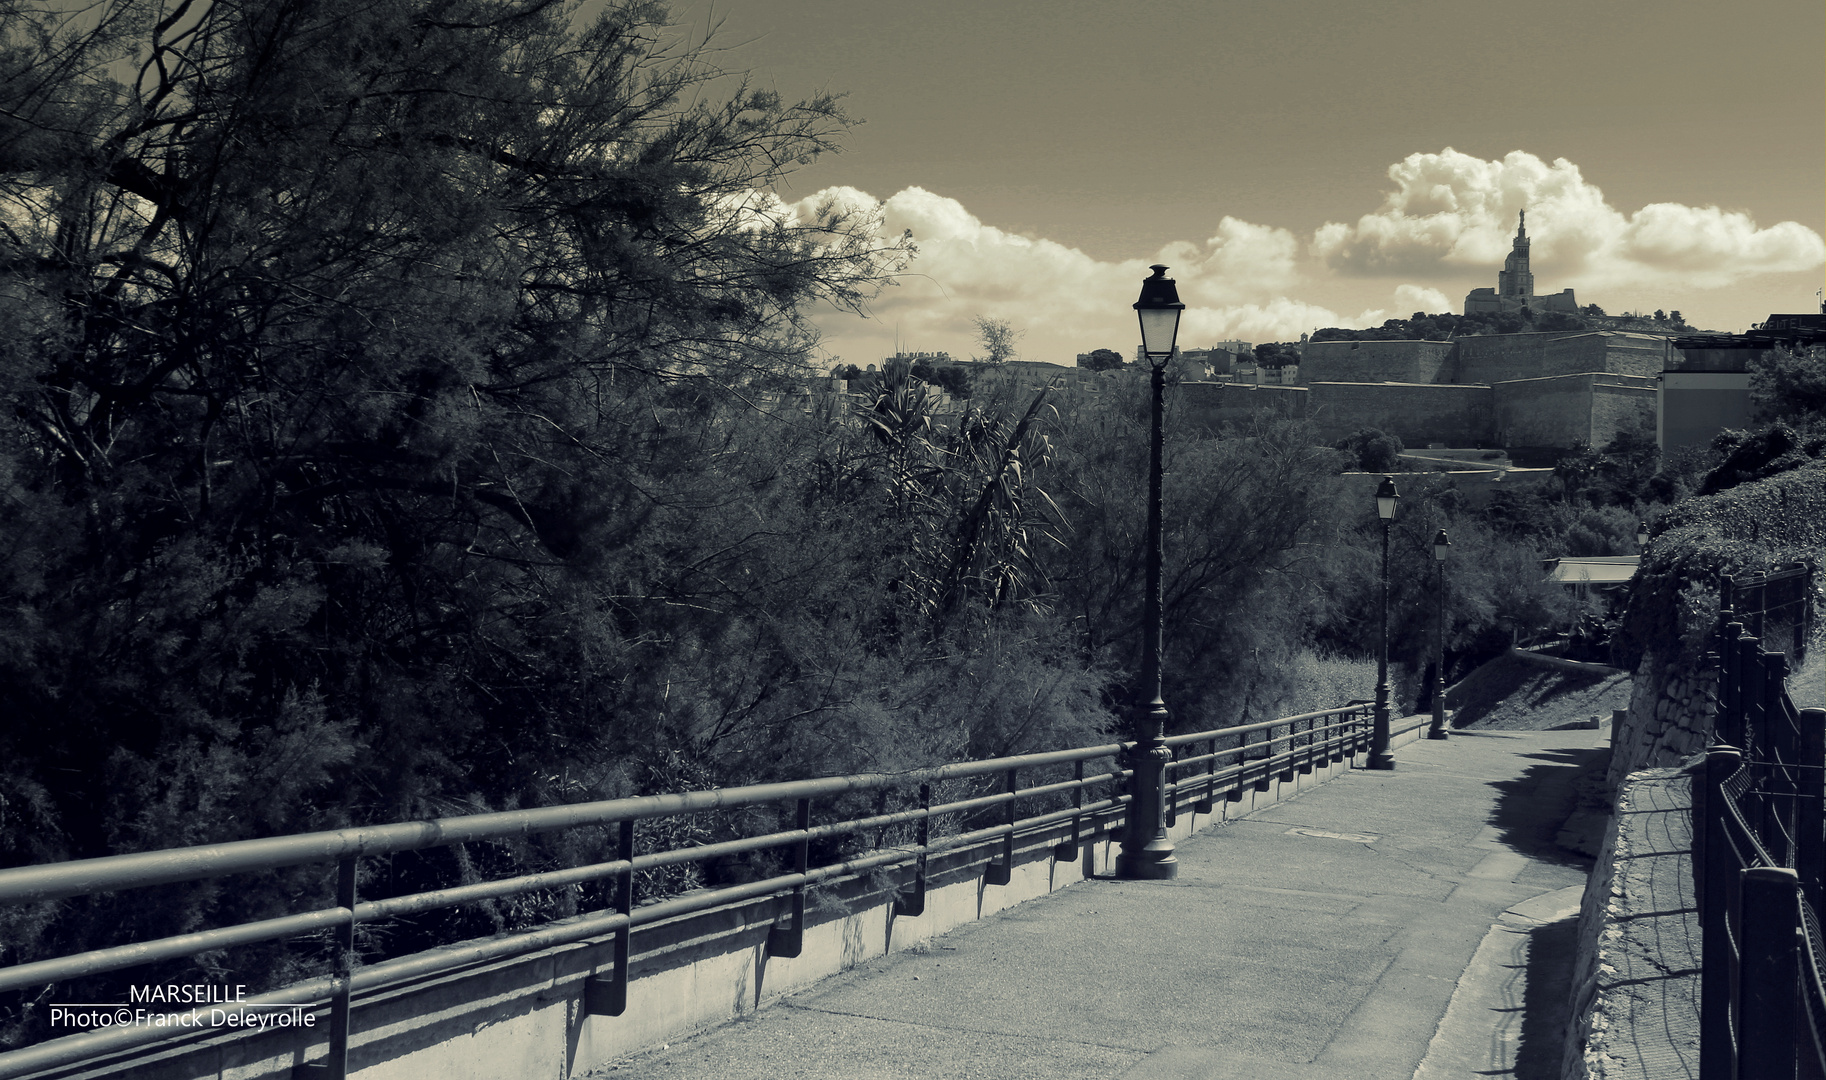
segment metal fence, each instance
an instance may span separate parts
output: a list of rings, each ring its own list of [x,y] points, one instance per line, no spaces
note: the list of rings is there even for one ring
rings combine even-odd
[[[1805,568],[1787,568],[1770,575],[1725,582],[1721,597],[1719,709],[1700,802],[1696,871],[1702,927],[1700,1080],[1826,1079],[1826,947],[1819,921],[1826,870],[1826,709],[1797,710],[1784,685],[1791,655],[1798,659],[1805,642],[1806,615],[1793,613],[1796,604],[1807,608],[1809,580]],[[1763,634],[1773,631],[1785,649],[1763,647]],[[1763,617],[1787,609],[1783,619]]]
[[[588,939],[613,939],[612,962],[584,983],[584,1006],[590,1014],[619,1015],[627,1008],[630,935],[636,927],[755,898],[777,898],[782,909],[765,945],[769,956],[797,957],[803,944],[808,888],[867,873],[896,873],[896,914],[915,916],[924,912],[929,855],[982,845],[985,884],[1009,884],[1017,837],[1051,829],[1063,834],[1051,853],[1060,860],[1076,859],[1080,843],[1117,827],[1130,796],[1119,787],[1131,774],[1118,763],[1131,744],[1120,743],[962,763],[906,773],[853,775],[354,828],[0,870],[0,905],[33,903],[324,863],[334,864],[335,904],[274,918],[0,967],[0,993],[238,946],[330,932],[336,939],[334,970],[323,976],[210,1007],[234,1015],[282,1003],[306,1002],[327,1013],[327,1043],[313,1071],[340,1080],[346,1072],[351,1000],[412,980]],[[1211,812],[1217,798],[1240,801],[1246,788],[1267,791],[1274,781],[1344,761],[1368,747],[1369,707],[1353,706],[1170,738],[1168,815]],[[364,901],[357,895],[362,860],[478,842],[523,841],[531,836],[587,828],[615,829],[613,860]],[[608,886],[604,908],[532,928],[362,965],[355,945],[357,925],[585,884]],[[57,1038],[0,1054],[0,1079],[86,1061],[197,1032],[199,1010],[169,1014],[169,1023],[110,1027]],[[791,826],[715,842],[636,848],[636,824],[754,807],[778,807]],[[655,900],[638,896],[641,874],[760,851],[778,855],[786,872],[722,887],[692,889]]]

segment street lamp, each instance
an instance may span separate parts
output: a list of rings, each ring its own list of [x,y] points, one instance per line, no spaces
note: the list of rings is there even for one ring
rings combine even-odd
[[[1379,628],[1378,673],[1368,767],[1377,770],[1392,770],[1396,765],[1390,750],[1390,689],[1388,681],[1389,531],[1396,516],[1400,497],[1392,476],[1385,476],[1376,493],[1377,511],[1382,523],[1381,595]]]
[[[1438,606],[1435,677],[1432,700],[1432,719],[1428,734],[1428,739],[1439,740],[1449,738],[1445,723],[1444,641],[1445,621],[1445,598],[1444,567],[1449,551],[1450,543],[1446,532],[1442,529],[1437,534],[1432,547],[1438,569],[1437,586]]]
[[[1639,552],[1645,548],[1649,538],[1649,529],[1646,522],[1640,522],[1636,534],[1636,539],[1638,544]]]
[[[1151,368],[1152,418],[1147,516],[1146,593],[1144,597],[1142,671],[1132,721],[1133,744],[1124,763],[1131,770],[1130,797],[1124,837],[1116,866],[1118,877],[1169,880],[1177,875],[1178,865],[1165,826],[1166,765],[1172,756],[1164,737],[1169,712],[1162,698],[1161,651],[1163,636],[1162,583],[1162,517],[1163,400],[1165,369],[1173,354],[1179,321],[1185,305],[1178,299],[1175,280],[1165,277],[1166,265],[1152,265],[1152,276],[1144,280],[1135,308],[1139,319],[1144,352]],[[1151,691],[1151,700],[1143,704],[1140,698]]]

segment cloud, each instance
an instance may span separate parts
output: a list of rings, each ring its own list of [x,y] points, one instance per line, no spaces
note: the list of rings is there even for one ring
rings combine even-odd
[[[1416,311],[1432,313],[1455,311],[1456,309],[1451,300],[1439,290],[1412,284],[1402,284],[1395,289],[1394,296],[1396,309],[1410,314]]]
[[[1486,161],[1448,148],[1440,153],[1415,153],[1388,170],[1394,185],[1378,211],[1361,216],[1355,224],[1327,223],[1315,232],[1310,252],[1339,274],[1424,276],[1448,270],[1498,266],[1510,248],[1518,211],[1527,208],[1532,264],[1538,288],[1678,286],[1717,289],[1760,274],[1810,270],[1826,261],[1826,243],[1815,232],[1791,220],[1763,229],[1746,213],[1668,203],[1651,204],[1628,216],[1606,202],[1601,190],[1584,179],[1577,166],[1563,158],[1550,163],[1518,150],[1497,161]]]
[[[1068,365],[1078,351],[1120,346],[1135,333],[1129,307],[1152,263],[1168,263],[1186,308],[1180,342],[1209,344],[1221,339],[1289,340],[1317,326],[1338,324],[1340,317],[1328,309],[1291,298],[1286,294],[1300,283],[1301,240],[1290,231],[1223,217],[1209,240],[1171,242],[1150,258],[1107,263],[1059,242],[1012,233],[982,222],[957,200],[912,186],[880,203],[881,235],[888,237],[909,229],[920,252],[908,275],[870,304],[872,316],[910,349],[944,348],[961,353],[973,336],[972,320],[979,315],[1006,320],[1029,331],[1022,354]],[[809,220],[818,207],[834,204],[867,210],[875,200],[856,189],[832,188],[784,208],[799,220]]]

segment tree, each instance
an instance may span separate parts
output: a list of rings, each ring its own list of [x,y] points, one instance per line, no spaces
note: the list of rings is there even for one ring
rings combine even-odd
[[[1813,346],[1804,350],[1783,348],[1755,358],[1750,363],[1752,408],[1755,419],[1763,423],[1778,420],[1800,423],[1826,416],[1826,346]]]
[[[1352,456],[1355,467],[1366,472],[1390,472],[1398,468],[1401,453],[1405,449],[1399,437],[1376,428],[1363,428],[1335,444],[1335,448],[1343,451]]]
[[[1084,360],[1080,362],[1080,366],[1092,371],[1099,371],[1119,369],[1125,365],[1122,355],[1115,350],[1105,349],[1097,349],[1090,353]]]
[[[978,314],[973,320],[978,342],[984,354],[974,358],[977,363],[999,364],[1018,356],[1017,343],[1026,332],[1014,330],[1007,320],[992,319]]]
[[[801,313],[811,301],[857,306],[906,259],[908,244],[877,241],[874,209],[833,202],[799,215],[770,192],[792,166],[832,147],[848,121],[833,96],[793,104],[724,76],[704,42],[668,44],[659,6],[615,1],[588,23],[554,0],[294,0],[284,3],[118,0],[73,20],[62,5],[10,6],[0,29],[0,307],[14,331],[0,348],[0,526],[10,538],[0,592],[0,791],[26,793],[0,817],[0,865],[574,798],[650,783],[719,716],[752,715],[739,678],[701,657],[766,635],[738,616],[756,602],[715,582],[758,544],[705,509],[740,505],[776,483],[766,465],[736,453],[730,413],[750,390],[803,367],[813,336]],[[275,893],[172,889],[163,908],[112,902],[1,938],[26,953],[59,934],[103,945],[146,925],[195,925],[205,908],[258,915]]]
[[[1594,303],[1583,306],[1582,310],[1584,314],[1596,317],[1605,317],[1606,313],[1602,307]]]

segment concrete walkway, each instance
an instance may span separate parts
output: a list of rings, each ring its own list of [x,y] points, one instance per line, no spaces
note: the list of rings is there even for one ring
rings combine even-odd
[[[1589,864],[1554,843],[1574,804],[1577,770],[1604,753],[1608,731],[1468,733],[1402,746],[1393,772],[1353,771],[1297,798],[1192,837],[1179,847],[1180,874],[1172,883],[1091,880],[949,934],[926,949],[877,960],[741,1021],[597,1072],[596,1077],[725,1080],[947,1078],[1189,1080],[1410,1080],[1415,1077],[1558,1076],[1571,922]]]

